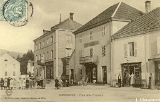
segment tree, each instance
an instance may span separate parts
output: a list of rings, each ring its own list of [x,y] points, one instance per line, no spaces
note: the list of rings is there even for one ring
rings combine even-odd
[[[33,61],[34,59],[34,55],[32,51],[33,50],[29,50],[26,54],[22,55],[24,56],[20,58],[21,57],[17,56],[17,60],[20,62],[20,71],[22,75],[28,74],[27,73],[27,65],[29,60]]]

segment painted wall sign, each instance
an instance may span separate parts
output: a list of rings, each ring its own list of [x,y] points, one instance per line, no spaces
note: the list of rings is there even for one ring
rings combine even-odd
[[[84,46],[85,48],[90,46],[94,46],[100,43],[98,42],[100,41],[91,41],[93,42],[85,43]]]

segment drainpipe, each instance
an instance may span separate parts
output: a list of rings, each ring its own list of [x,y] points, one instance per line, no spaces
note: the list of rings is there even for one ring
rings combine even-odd
[[[59,32],[60,31],[56,30],[56,43],[55,41],[56,45],[56,76],[58,79],[58,56],[59,58],[58,53],[59,55],[58,50],[58,41],[59,37],[58,36]]]

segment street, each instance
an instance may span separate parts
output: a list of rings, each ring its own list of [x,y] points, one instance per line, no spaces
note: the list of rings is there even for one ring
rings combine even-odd
[[[44,89],[39,89],[17,90],[13,90],[13,94],[11,96],[7,96],[4,90],[1,90],[1,102],[65,102],[63,101],[68,102],[137,102],[160,102],[160,90],[141,89],[139,88],[127,87],[115,88],[107,86],[102,86],[88,85],[86,86],[79,86],[63,87],[63,89],[55,90],[54,87],[49,86]]]

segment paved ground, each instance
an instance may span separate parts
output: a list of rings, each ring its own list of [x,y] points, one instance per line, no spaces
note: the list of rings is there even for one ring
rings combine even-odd
[[[136,102],[137,99],[137,102],[160,102],[160,90],[154,90],[135,88],[129,87],[115,88],[107,86],[100,86],[88,85],[86,86],[78,86],[64,87],[64,88],[59,90],[55,90],[53,87],[49,86],[45,89],[19,90],[13,90],[13,94],[10,96],[8,96],[6,95],[4,90],[0,90],[0,102]],[[156,100],[146,101],[143,99],[158,99]]]

